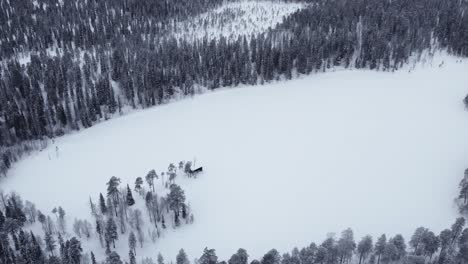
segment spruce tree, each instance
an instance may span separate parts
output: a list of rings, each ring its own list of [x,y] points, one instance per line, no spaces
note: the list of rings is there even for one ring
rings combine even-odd
[[[127,185],[127,194],[126,199],[128,207],[129,206],[133,206],[135,203],[135,201],[132,195],[131,188],[130,190],[129,185]]]
[[[56,242],[53,237],[51,233],[47,232],[45,235],[45,238],[44,238],[46,246],[46,250],[49,251],[52,256],[54,255],[54,251],[56,247],[55,242],[56,244]]]
[[[135,254],[131,249],[129,252],[129,264],[137,264]]]
[[[135,256],[136,254],[136,246],[137,240],[136,242],[136,237],[133,231],[131,231],[129,235],[129,239],[128,241],[130,250],[132,251]]]
[[[165,264],[164,261],[164,259],[162,255],[160,254],[162,253],[158,253],[157,260],[157,264]]]
[[[176,257],[176,264],[190,264],[189,260],[188,259],[187,255],[183,249],[180,249]]]
[[[107,221],[105,234],[106,238],[106,242],[107,241],[112,243],[114,248],[115,248],[115,240],[119,239],[118,238],[118,235],[116,223],[112,217],[109,217]]]
[[[114,176],[113,175],[107,183],[107,196],[112,199],[113,203],[114,209],[116,211],[116,215],[117,217],[117,213],[116,208],[119,201],[119,192],[118,187],[120,183],[120,179]]]
[[[107,208],[105,200],[102,194],[103,193],[100,193],[99,200],[99,202],[101,213],[105,215],[107,212]]]

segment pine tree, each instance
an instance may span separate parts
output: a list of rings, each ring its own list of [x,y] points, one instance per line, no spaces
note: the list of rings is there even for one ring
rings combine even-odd
[[[119,239],[118,238],[118,235],[116,223],[112,217],[109,217],[107,222],[105,234],[106,240],[107,241],[112,243],[114,248],[115,248],[115,240]]]
[[[162,255],[160,254],[162,253],[158,253],[157,259],[157,263],[160,264],[165,264],[164,261],[164,259]]]
[[[121,261],[120,257],[117,252],[113,251],[107,256],[106,260],[106,264],[123,264],[122,259]]]
[[[67,244],[69,244],[68,249],[68,254],[67,254],[72,264],[80,264],[81,258],[82,258],[81,251],[82,253],[81,243],[79,240],[74,237],[72,237],[68,242],[67,240]]]
[[[218,257],[216,256],[215,249],[211,249],[205,248],[203,253],[201,257],[199,259],[199,264],[217,264]]]
[[[129,185],[127,185],[127,194],[126,199],[128,207],[129,206],[133,206],[135,203],[135,201],[132,195],[131,188],[130,190]]]
[[[113,175],[107,184],[108,185],[107,190],[107,194],[108,198],[112,199],[114,211],[115,211],[115,215],[116,217],[118,216],[117,212],[117,208],[119,203],[119,192],[118,187],[120,183],[120,179],[114,176]]]
[[[175,184],[171,184],[169,193],[167,196],[167,201],[171,210],[173,210],[175,218],[175,225],[178,226],[180,225],[179,218],[180,210],[185,201],[185,195],[183,190],[179,186]]]
[[[281,259],[279,253],[276,249],[273,249],[268,252],[262,257],[261,264],[279,264]]]
[[[59,206],[58,209],[58,214],[59,216],[58,221],[59,227],[62,233],[64,233],[66,232],[66,228],[65,215],[66,214],[62,207]]]
[[[135,183],[135,191],[139,192],[140,193],[142,189],[143,181],[144,180],[140,177],[137,177]]]
[[[102,194],[103,193],[100,193],[99,200],[99,202],[101,213],[105,215],[107,212],[107,208],[105,200]]]
[[[236,252],[236,253],[232,255],[228,262],[228,264],[248,264],[248,255],[246,250],[241,248]]]
[[[451,244],[453,245],[459,237],[462,232],[463,228],[465,224],[465,219],[462,217],[458,217],[455,222],[452,226],[451,228],[452,238]]]
[[[352,257],[352,253],[355,249],[356,248],[356,244],[354,240],[353,231],[349,228],[342,232],[341,238],[338,241],[338,252],[340,256],[340,263],[346,262]]]
[[[176,264],[190,264],[189,260],[188,259],[187,255],[183,249],[180,249],[179,252],[176,257]]]
[[[52,233],[46,233],[44,238],[46,246],[46,250],[49,251],[52,256],[54,256],[54,251],[56,247],[55,242],[56,244],[56,242],[51,234]]]
[[[136,260],[134,252],[131,250],[129,252],[129,260],[130,264],[136,264]]]
[[[150,188],[152,188],[153,192],[155,192],[154,179],[156,178],[157,180],[158,176],[155,171],[154,168],[153,170],[149,171],[147,175],[146,176],[146,180]]]
[[[132,251],[135,256],[136,254],[136,246],[137,240],[136,242],[136,237],[133,231],[131,231],[129,235],[129,239],[128,241],[130,250]]]
[[[372,237],[368,235],[364,237],[363,237],[361,241],[359,243],[357,248],[359,255],[359,264],[363,263],[362,262],[362,260],[365,260],[368,254],[370,254],[373,246]]]
[[[375,253],[376,253],[378,257],[377,262],[377,264],[380,264],[381,257],[384,252],[387,242],[386,235],[384,234],[382,234],[379,238],[375,245]]]
[[[93,252],[91,250],[91,264],[97,264],[95,256]]]

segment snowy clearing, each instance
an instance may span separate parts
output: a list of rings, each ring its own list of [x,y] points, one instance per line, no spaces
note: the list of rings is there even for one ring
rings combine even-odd
[[[304,7],[304,4],[298,3],[286,3],[278,1],[261,1],[243,0],[243,1],[227,3],[216,9],[202,14],[184,21],[175,23],[172,33],[179,38],[195,40],[200,40],[206,37],[208,41],[214,39],[218,39],[222,36],[228,40],[236,40],[240,36],[244,36],[248,37],[253,34],[259,34],[271,28],[275,28],[277,24],[282,23],[283,19],[296,11]]]
[[[54,145],[16,164],[1,183],[2,189],[17,191],[24,199],[34,201],[38,208],[46,212],[59,205],[68,212],[69,229],[75,217],[91,218],[88,206],[88,196],[96,200],[98,194],[105,191],[105,183],[112,176],[121,177],[123,186],[129,183],[132,187],[136,177],[144,177],[150,169],[163,170],[171,162],[196,156],[197,164],[204,167],[205,173],[195,181],[179,178],[175,181],[185,189],[195,216],[195,223],[169,233],[156,244],[146,243],[144,255],[155,258],[160,250],[166,258],[173,259],[180,248],[184,248],[191,259],[200,256],[205,246],[215,248],[220,259],[226,259],[240,247],[246,248],[251,257],[257,258],[273,247],[283,252],[294,247],[322,241],[328,232],[339,232],[348,227],[354,228],[356,240],[366,234],[376,235],[401,233],[408,239],[416,227],[423,225],[437,233],[451,225],[456,215],[453,200],[457,192],[457,185],[468,163],[468,114],[461,101],[468,92],[468,62],[444,57],[445,62],[442,67],[419,66],[410,73],[404,70],[393,73],[366,71],[340,71],[315,75],[287,82],[215,92],[113,119],[86,130],[57,139]],[[128,251],[127,238],[117,241],[124,257]],[[60,150],[56,158],[55,145]]]

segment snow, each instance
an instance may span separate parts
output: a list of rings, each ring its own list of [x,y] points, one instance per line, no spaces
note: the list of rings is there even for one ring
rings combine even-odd
[[[236,40],[240,36],[244,36],[248,37],[262,33],[274,27],[283,22],[283,19],[300,9],[306,6],[302,3],[287,3],[279,1],[265,1],[243,0],[223,4],[221,7],[215,9],[180,22],[176,22],[171,33],[180,38],[195,40],[202,40],[205,36],[208,41],[214,39],[218,39],[222,36],[229,40]]]
[[[205,172],[197,179],[183,179],[180,175],[176,181],[184,188],[195,215],[195,223],[167,233],[156,244],[146,243],[144,250],[137,248],[138,258],[149,255],[155,259],[158,252],[162,252],[166,259],[174,259],[179,248],[184,248],[192,259],[200,256],[205,246],[215,248],[219,257],[226,259],[240,247],[246,248],[251,257],[258,258],[273,247],[283,252],[297,246],[305,246],[312,242],[321,242],[329,232],[339,232],[348,227],[354,229],[356,240],[367,234],[377,236],[384,232],[389,236],[401,233],[408,239],[417,226],[425,226],[437,233],[452,224],[456,216],[453,199],[456,195],[458,182],[468,164],[468,114],[461,101],[468,92],[468,62],[445,56],[436,59],[446,61],[441,68],[438,61],[425,65],[392,73],[369,71],[343,70],[309,76],[286,82],[218,91],[113,119],[77,133],[57,139],[54,145],[17,163],[0,184],[5,191],[15,190],[26,200],[34,201],[39,209],[48,212],[60,204],[68,213],[68,226],[70,230],[75,217],[89,219],[88,196],[96,200],[99,193],[105,191],[105,183],[112,175],[122,178],[122,185],[133,184],[136,177],[144,177],[150,169],[165,170],[169,163],[196,158],[196,165],[203,166]],[[119,253],[126,258],[128,250],[126,236],[118,242]],[[93,241],[84,247],[96,251],[97,242]],[[96,254],[103,256],[100,248]],[[57,158],[55,146],[59,149]]]

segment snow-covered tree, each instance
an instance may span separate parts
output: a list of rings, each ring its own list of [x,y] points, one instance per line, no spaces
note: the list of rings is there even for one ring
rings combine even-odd
[[[135,256],[136,254],[136,246],[137,240],[136,242],[136,237],[133,231],[131,231],[129,235],[128,243],[129,245],[130,250],[132,251]]]
[[[114,209],[116,218],[118,216],[117,212],[117,208],[119,203],[119,197],[120,191],[119,193],[118,187],[120,183],[120,179],[114,176],[112,176],[107,184],[107,194],[108,198],[110,198],[113,204]]]
[[[118,253],[114,251],[113,251],[107,256],[106,260],[106,264],[123,264],[123,263]]]
[[[168,194],[166,199],[169,205],[169,207],[174,213],[174,222],[176,226],[180,225],[179,216],[181,208],[185,201],[185,195],[183,190],[179,186],[175,184],[171,184],[169,194]]]
[[[44,242],[45,240],[46,250],[52,255],[54,255],[54,251],[56,247],[56,242],[52,235],[53,234],[47,233],[45,235]]]
[[[137,177],[135,183],[135,191],[136,191],[141,194],[143,182],[143,179],[141,177]]]
[[[106,241],[113,244],[114,249],[115,247],[115,240],[119,239],[118,238],[117,227],[113,218],[111,217],[109,217],[107,221],[105,233]]]
[[[217,264],[217,263],[218,258],[215,252],[215,249],[209,249],[205,247],[204,251],[202,255],[199,259],[199,264]]]
[[[262,257],[261,264],[280,264],[281,258],[280,254],[279,253],[276,249],[273,249],[268,252]]]
[[[236,253],[232,255],[228,262],[228,264],[248,264],[248,257],[249,257],[246,250],[242,248],[239,248]]]
[[[165,264],[164,261],[164,259],[162,255],[160,254],[162,253],[158,253],[157,260],[157,264]]]
[[[135,200],[134,200],[130,187],[129,189],[129,185],[127,185],[127,193],[126,198],[127,206],[133,206],[135,204]]]
[[[145,178],[150,188],[152,188],[153,192],[155,192],[154,179],[157,179],[158,177],[158,176],[155,170],[154,169],[149,171]]]
[[[135,254],[131,249],[129,252],[129,264],[137,264]]]
[[[375,245],[375,253],[376,253],[378,257],[377,262],[377,264],[381,263],[380,262],[381,257],[384,252],[387,243],[387,239],[385,234],[382,234],[379,238]]]
[[[337,248],[338,248],[338,252],[340,256],[340,263],[342,263],[345,261],[349,260],[352,256],[352,254],[356,247],[356,244],[354,240],[354,236],[353,231],[349,228],[342,232],[341,237],[338,241]]]
[[[180,249],[176,257],[176,264],[190,264],[190,260],[189,262],[187,255],[183,249]]]
[[[100,193],[99,198],[99,203],[100,209],[102,214],[105,215],[107,212],[107,208],[105,200],[103,195],[101,194],[103,193]]]
[[[365,260],[367,257],[372,251],[373,244],[372,237],[368,235],[364,237],[363,237],[361,241],[358,244],[357,248],[359,255],[359,264],[361,264],[363,260]]]

